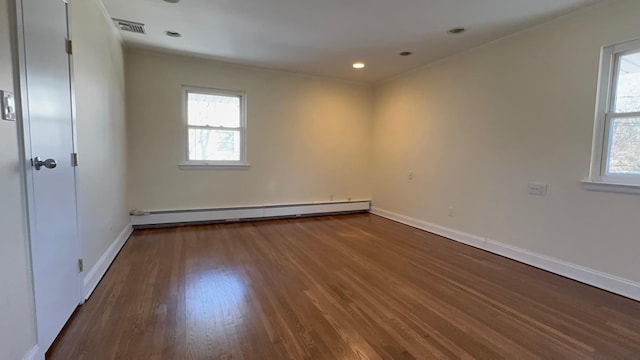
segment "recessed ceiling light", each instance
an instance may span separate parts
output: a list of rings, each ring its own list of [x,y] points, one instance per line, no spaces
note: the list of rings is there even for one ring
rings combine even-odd
[[[174,4],[179,2],[181,0],[164,0],[165,2]]]
[[[165,34],[170,37],[178,38],[182,36],[179,32],[169,31],[165,31]]]
[[[414,53],[407,51],[405,51],[398,54],[401,56],[409,56],[413,54]]]
[[[448,31],[451,34],[461,34],[467,31],[466,30],[466,29],[462,27],[456,27],[458,28],[453,28]]]
[[[352,63],[354,64],[352,65],[354,69],[361,69],[365,67],[366,66],[365,63],[361,62],[354,62],[356,63]]]

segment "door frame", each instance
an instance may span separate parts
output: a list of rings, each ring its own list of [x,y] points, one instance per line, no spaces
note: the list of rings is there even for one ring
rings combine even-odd
[[[12,49],[14,65],[14,80],[19,148],[23,150],[21,158],[23,185],[26,207],[30,261],[33,302],[36,336],[36,346],[40,345],[39,321],[37,315],[37,296],[35,290],[33,248],[36,231],[35,218],[34,171],[32,164],[31,129],[29,107],[26,64],[27,58],[25,46],[23,12],[23,0],[15,0],[13,9],[9,9],[13,19]],[[72,56],[68,54],[70,103],[71,111],[72,150],[77,153],[77,126],[75,106],[75,94],[73,80],[73,61]],[[77,167],[74,167],[74,201],[76,209],[76,217],[74,223],[76,229],[75,250],[77,259],[82,259],[82,250],[79,231],[78,196],[78,174]],[[78,271],[76,280],[77,286],[78,305],[84,304],[83,287],[83,272]],[[62,2],[66,5],[67,39],[71,40],[70,5],[68,0],[56,0]],[[39,349],[43,356],[47,349]],[[60,40],[62,49],[65,39]],[[71,161],[71,154],[69,154],[69,161]]]

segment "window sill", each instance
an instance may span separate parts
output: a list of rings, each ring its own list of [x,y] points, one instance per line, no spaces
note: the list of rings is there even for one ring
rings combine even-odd
[[[250,164],[247,163],[243,164],[212,164],[206,163],[188,162],[178,164],[178,167],[182,170],[246,170],[250,168]]]
[[[640,195],[640,185],[600,182],[588,180],[582,180],[581,183],[584,189],[590,191],[609,192],[616,193],[620,193]]]

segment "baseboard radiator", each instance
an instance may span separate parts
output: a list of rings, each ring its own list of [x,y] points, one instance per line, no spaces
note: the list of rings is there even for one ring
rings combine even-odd
[[[138,215],[131,215],[131,223],[135,229],[164,226],[171,226],[204,223],[261,220],[294,217],[368,212],[371,206],[370,200],[357,200],[359,201],[296,204],[223,208],[165,211],[154,211]]]

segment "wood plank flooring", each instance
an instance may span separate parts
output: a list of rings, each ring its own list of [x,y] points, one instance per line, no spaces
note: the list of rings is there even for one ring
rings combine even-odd
[[[49,353],[48,359],[432,359],[440,358],[495,359],[640,359],[640,303],[369,214],[352,215],[209,225],[137,231],[123,249],[89,301],[79,309]]]

